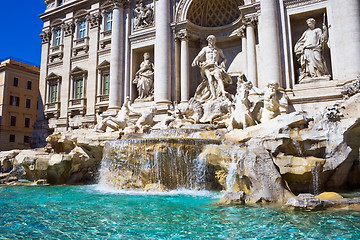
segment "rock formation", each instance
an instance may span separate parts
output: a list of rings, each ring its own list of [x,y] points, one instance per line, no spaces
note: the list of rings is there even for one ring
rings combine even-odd
[[[223,202],[243,203],[266,202],[285,202],[295,194],[303,192],[319,193],[326,190],[347,188],[360,186],[360,168],[358,163],[360,131],[360,94],[354,94],[348,98],[329,107],[314,117],[302,112],[294,112],[287,114],[281,114],[264,123],[230,131],[210,124],[191,124],[189,120],[179,118],[187,115],[174,110],[173,118],[184,121],[180,128],[169,130],[144,131],[140,134],[138,129],[145,127],[149,130],[155,124],[154,111],[143,113],[136,123],[131,123],[134,128],[122,131],[98,133],[84,129],[52,134],[47,140],[47,147],[43,149],[4,152],[0,154],[1,167],[10,171],[0,174],[0,182],[5,183],[13,183],[20,179],[53,184],[74,184],[95,182],[100,174],[102,183],[121,188],[163,191],[180,188],[221,190],[229,192]],[[305,196],[305,200],[291,200],[290,202],[302,201],[314,202]],[[323,207],[323,201],[314,199]],[[317,209],[317,206],[304,208]]]

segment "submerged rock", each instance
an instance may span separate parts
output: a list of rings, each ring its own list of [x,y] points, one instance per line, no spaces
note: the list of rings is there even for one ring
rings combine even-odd
[[[244,204],[245,202],[245,193],[242,191],[237,191],[233,192],[226,192],[225,194],[219,202],[219,203],[226,204]]]
[[[324,200],[339,200],[344,198],[339,194],[335,192],[324,192],[320,194],[314,197]]]
[[[299,194],[298,196],[290,198],[286,203],[285,206],[292,209],[301,210],[305,210],[309,211],[316,210],[322,210],[326,208],[331,207],[334,205],[331,201],[327,200],[320,199],[311,194]]]
[[[332,192],[326,192],[316,196],[309,194],[300,194],[296,197],[290,198],[286,203],[284,207],[295,210],[317,211],[318,210],[335,209],[358,210],[360,210],[360,198],[344,198],[340,195],[336,193]]]

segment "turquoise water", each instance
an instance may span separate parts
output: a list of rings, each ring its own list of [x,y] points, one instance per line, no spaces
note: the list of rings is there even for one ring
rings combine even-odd
[[[35,186],[33,187],[0,187],[0,239],[147,239],[360,239],[360,212],[352,211],[322,212],[296,212],[268,206],[226,206],[214,204],[220,197],[219,193],[199,192],[195,195],[186,194],[186,192],[175,192],[159,195],[113,192],[108,192],[95,186]]]

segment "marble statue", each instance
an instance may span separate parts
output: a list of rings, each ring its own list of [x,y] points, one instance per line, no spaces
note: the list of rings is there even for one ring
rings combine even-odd
[[[323,29],[315,28],[316,21],[312,18],[308,18],[306,22],[309,28],[303,33],[300,39],[296,42],[294,50],[300,64],[300,70],[299,83],[306,78],[312,78],[326,76],[328,72],[325,61],[323,56],[324,46],[328,39],[328,31],[324,22],[323,25]]]
[[[204,47],[194,59],[192,65],[193,67],[197,65],[201,68],[201,75],[204,80],[198,87],[195,94],[194,98],[203,101],[216,99],[220,97],[225,97],[227,94],[224,87],[224,83],[231,84],[232,82],[231,77],[226,73],[225,69],[226,59],[223,53],[223,51],[215,46],[216,40],[214,35],[207,36],[208,46]],[[223,60],[219,65],[219,60]]]
[[[154,106],[147,110],[143,111],[140,117],[137,121],[135,125],[140,129],[141,129],[145,126],[152,126],[154,123],[154,117],[157,111],[157,108]]]
[[[137,29],[139,28],[148,26],[152,24],[153,22],[153,10],[151,6],[145,6],[143,2],[141,0],[136,6],[136,7],[134,10],[134,16],[135,14],[134,23],[134,28]]]
[[[242,129],[256,124],[253,118],[251,111],[251,107],[252,103],[249,100],[248,95],[249,97],[249,92],[253,87],[253,86],[251,81],[244,81],[242,77],[238,77],[237,88],[237,92],[235,96],[235,107],[231,115],[231,116],[228,128],[229,132],[230,131],[234,129]]]
[[[126,100],[122,107],[119,111],[115,117],[110,116],[103,119],[97,124],[95,125],[94,130],[97,132],[105,132],[107,127],[111,128],[115,131],[123,129],[128,126],[129,120],[129,115],[131,111],[130,103],[129,98],[126,98]]]
[[[150,54],[146,51],[143,56],[144,56],[144,60],[143,61],[140,65],[140,69],[136,72],[135,77],[133,81],[134,84],[136,84],[138,92],[138,98],[136,99],[143,99],[152,100],[153,96],[154,73],[154,66],[149,59],[150,58]]]
[[[261,123],[267,122],[267,121],[272,119],[280,115],[280,107],[287,111],[288,105],[288,98],[285,93],[279,91],[279,84],[275,82],[268,82],[267,87],[264,92],[264,107],[262,108],[261,117]]]

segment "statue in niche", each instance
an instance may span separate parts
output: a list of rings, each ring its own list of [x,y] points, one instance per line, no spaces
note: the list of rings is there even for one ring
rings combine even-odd
[[[127,97],[125,102],[120,110],[115,117],[110,116],[103,119],[99,123],[95,125],[94,130],[97,132],[105,132],[107,128],[108,127],[116,131],[126,128],[128,126],[130,119],[129,120],[129,115],[131,111],[130,102],[129,98]]]
[[[144,56],[144,60],[143,61],[140,65],[140,69],[136,72],[135,77],[133,81],[134,84],[136,84],[138,92],[138,96],[137,100],[149,100],[149,101],[153,100],[153,94],[154,72],[154,67],[153,63],[149,60],[151,55],[147,52],[145,52],[143,56]]]
[[[288,104],[288,98],[286,94],[280,91],[279,90],[279,84],[275,82],[268,82],[267,87],[264,92],[264,105],[262,109],[261,116],[261,123],[267,122],[268,121],[280,115],[280,107],[286,110],[287,112]]]
[[[316,22],[314,18],[309,18],[306,22],[309,28],[303,33],[300,39],[296,42],[294,50],[300,64],[300,68],[299,83],[303,80],[307,78],[313,78],[327,76],[328,72],[324,58],[324,50],[325,44],[328,40],[328,31],[324,21],[322,30],[319,28],[315,28]]]
[[[138,29],[139,28],[148,26],[152,24],[153,22],[153,10],[151,6],[145,6],[142,0],[141,2],[137,3],[136,7],[134,10],[135,19],[134,20],[134,29]]]
[[[234,105],[235,103],[235,108],[232,113],[231,116],[228,128],[228,132],[234,129],[243,129],[250,126],[256,125],[251,112],[251,109],[252,103],[248,100],[249,92],[253,87],[252,82],[250,81],[244,81],[243,75],[242,77],[238,77],[237,86],[237,92],[235,96]]]
[[[214,100],[220,97],[225,97],[229,94],[225,90],[224,83],[231,84],[232,80],[230,76],[226,73],[225,69],[226,59],[223,53],[223,51],[215,46],[216,40],[214,35],[207,36],[208,46],[204,47],[194,59],[192,65],[193,67],[197,65],[201,68],[201,75],[204,79],[197,88],[194,98],[201,101]],[[220,66],[218,61],[222,59]]]

